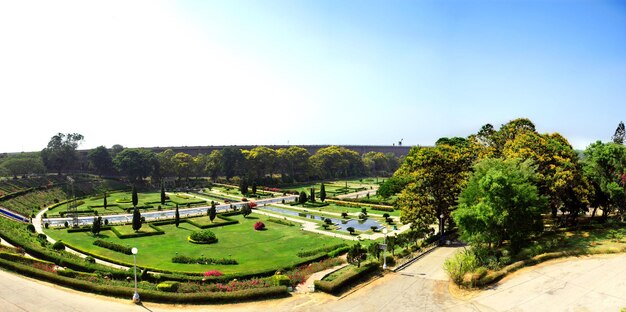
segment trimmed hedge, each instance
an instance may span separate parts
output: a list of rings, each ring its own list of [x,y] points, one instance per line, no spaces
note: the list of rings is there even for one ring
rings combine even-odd
[[[112,227],[110,228],[113,233],[115,233],[118,238],[123,239],[141,237],[147,236],[160,235],[165,234],[166,233],[155,225],[151,224],[147,225],[156,231],[155,232],[141,233],[122,234],[115,228],[117,227]]]
[[[91,230],[91,226],[82,226],[84,227],[74,228],[68,228],[67,231],[68,233],[85,232],[90,232]],[[101,226],[101,231],[110,230],[111,230],[111,226]]]
[[[351,202],[347,201],[335,200],[327,199],[326,202],[337,204],[335,205],[350,207],[361,208],[366,207],[375,210],[381,211],[392,212],[395,210],[393,206],[379,205],[363,203]]]
[[[307,257],[313,256],[322,253],[327,253],[336,249],[347,246],[348,245],[344,243],[340,243],[340,244],[331,245],[326,247],[319,248],[312,250],[305,251],[299,252],[298,251],[297,256],[302,258]]]
[[[130,255],[132,254],[132,248],[130,247],[111,242],[98,239],[93,242],[94,245],[108,249],[125,254]]]
[[[190,219],[184,220],[179,220],[182,222],[186,222],[196,227],[203,229],[217,227],[235,224],[239,223],[239,221],[238,220],[234,220],[227,217],[218,215],[217,218],[224,220],[225,222],[214,223],[208,224],[199,224]]]
[[[195,264],[207,264],[230,265],[236,265],[239,263],[235,259],[231,259],[223,258],[221,259],[205,257],[200,257],[196,258],[180,255],[176,256],[172,258],[172,263]]]
[[[380,270],[379,263],[377,262],[372,262],[364,264],[359,268],[354,268],[348,271],[331,281],[318,280],[314,281],[315,289],[328,293],[333,294],[337,294],[341,292],[348,287],[356,283],[365,278],[371,274]]]
[[[282,286],[275,286],[273,287],[259,288],[228,292],[177,293],[173,293],[150,290],[141,290],[141,297],[143,301],[166,303],[226,303],[285,297],[289,295],[286,287]],[[10,261],[0,259],[0,267],[40,280],[42,280],[81,291],[122,298],[131,298],[134,292],[134,288],[130,287],[126,287],[96,284],[81,280],[74,279],[56,274],[35,269],[31,267]]]
[[[268,218],[267,221],[283,225],[290,226],[295,226],[295,224],[289,221],[281,219],[272,218]]]
[[[333,258],[344,254],[348,252],[349,251],[351,247],[349,246],[343,246],[329,252],[328,255],[329,258]]]

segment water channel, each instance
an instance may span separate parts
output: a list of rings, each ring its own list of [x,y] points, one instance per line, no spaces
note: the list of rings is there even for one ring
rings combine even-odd
[[[370,230],[372,226],[376,226],[377,228],[381,228],[382,226],[380,222],[376,220],[369,218],[363,220],[353,219],[340,219],[332,217],[322,216],[313,214],[308,212],[291,210],[273,206],[264,206],[259,209],[278,213],[286,215],[304,217],[311,219],[319,220],[323,220],[327,218],[331,219],[332,223],[337,226],[338,230],[345,231],[347,232],[347,227],[352,227],[358,231],[365,231]]]

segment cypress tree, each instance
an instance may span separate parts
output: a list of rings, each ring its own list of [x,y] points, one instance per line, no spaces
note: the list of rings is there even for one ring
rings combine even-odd
[[[103,205],[104,209],[107,209],[107,194],[108,193],[104,192]]]
[[[94,218],[91,230],[94,236],[97,236],[101,230],[102,218],[100,217],[95,218],[94,216]]]
[[[136,207],[135,207],[133,212],[132,225],[133,230],[136,232],[141,228],[142,224],[141,219],[141,215],[139,209]]]
[[[164,186],[162,183],[161,188],[161,192],[160,197],[161,205],[165,205],[165,193]]]
[[[299,199],[299,203],[303,205],[305,204],[307,200],[307,196],[305,192],[303,190],[300,194]]]
[[[135,208],[138,204],[138,196],[137,191],[135,186],[133,184],[132,191],[132,203]]]
[[[175,216],[175,223],[176,227],[179,227],[180,219],[179,209],[178,205],[176,205]]]
[[[216,206],[214,202],[213,202],[209,210],[209,217],[212,223],[216,216]]]
[[[255,194],[257,193],[257,186],[256,182],[253,182],[252,187],[252,193]]]
[[[324,202],[326,198],[326,194],[325,187],[324,183],[321,184],[320,195],[320,199],[323,203]]]
[[[315,188],[311,188],[310,191],[310,198],[311,202],[315,202]]]

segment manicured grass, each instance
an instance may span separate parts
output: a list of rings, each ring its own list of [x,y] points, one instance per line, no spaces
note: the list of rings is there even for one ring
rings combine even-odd
[[[232,216],[228,218],[239,219],[239,224],[211,228],[219,240],[216,244],[200,245],[189,243],[186,238],[193,232],[200,229],[190,224],[182,222],[177,229],[174,224],[158,226],[166,233],[162,235],[119,240],[111,231],[104,231],[99,238],[120,244],[138,248],[137,262],[139,266],[145,266],[174,271],[189,272],[204,272],[208,270],[220,270],[223,274],[255,272],[274,269],[278,269],[296,264],[307,259],[296,256],[299,251],[319,248],[325,245],[341,243],[341,239],[321,235],[303,231],[298,227],[293,227],[267,222],[266,217],[252,217]],[[102,256],[124,262],[130,265],[133,261],[132,256],[125,255],[92,245],[95,239],[89,232],[69,233],[63,229],[49,229],[45,232],[54,239],[63,241]],[[219,265],[175,264],[170,261],[176,254],[195,257],[202,256],[216,258],[232,258],[238,261],[239,265]],[[256,221],[263,221],[268,228],[264,231],[254,231],[253,226]],[[192,219],[197,222],[208,217]]]
[[[96,212],[100,215],[126,213],[128,209],[133,208],[132,203],[132,196],[131,192],[115,192],[107,194],[107,209],[102,208],[103,200],[102,195],[92,197],[80,200],[77,202],[84,202],[80,205],[76,207],[78,211],[92,211]],[[157,211],[159,205],[165,210],[173,209],[177,204],[182,207],[190,203],[197,202],[203,200],[184,193],[168,194],[170,199],[165,201],[165,205],[160,205],[160,192],[147,192],[138,194],[138,207],[153,206],[150,208],[142,208],[143,211]],[[61,205],[48,211],[48,217],[58,216],[61,211],[67,211],[67,205]]]
[[[117,226],[115,227],[121,235],[126,235],[137,233],[132,229],[132,225],[124,225],[122,226]],[[154,229],[146,224],[143,224],[141,228],[136,232],[139,233],[151,233],[156,232],[158,231]]]

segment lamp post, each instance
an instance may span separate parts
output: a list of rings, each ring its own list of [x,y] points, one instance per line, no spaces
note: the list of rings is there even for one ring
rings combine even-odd
[[[138,303],[140,302],[140,298],[137,289],[137,283],[136,264],[136,255],[138,251],[138,249],[134,247],[131,250],[132,253],[134,258],[134,271],[135,287],[135,291],[133,296],[132,299],[134,303]]]
[[[388,231],[387,228],[385,228],[383,229],[384,239],[383,257],[383,269],[384,271],[387,267],[386,262],[386,251],[387,247],[386,243],[386,239]]]
[[[440,229],[439,236],[440,234],[439,243],[440,246],[443,245],[443,238],[444,226],[443,221],[444,215],[442,214],[440,214]]]

